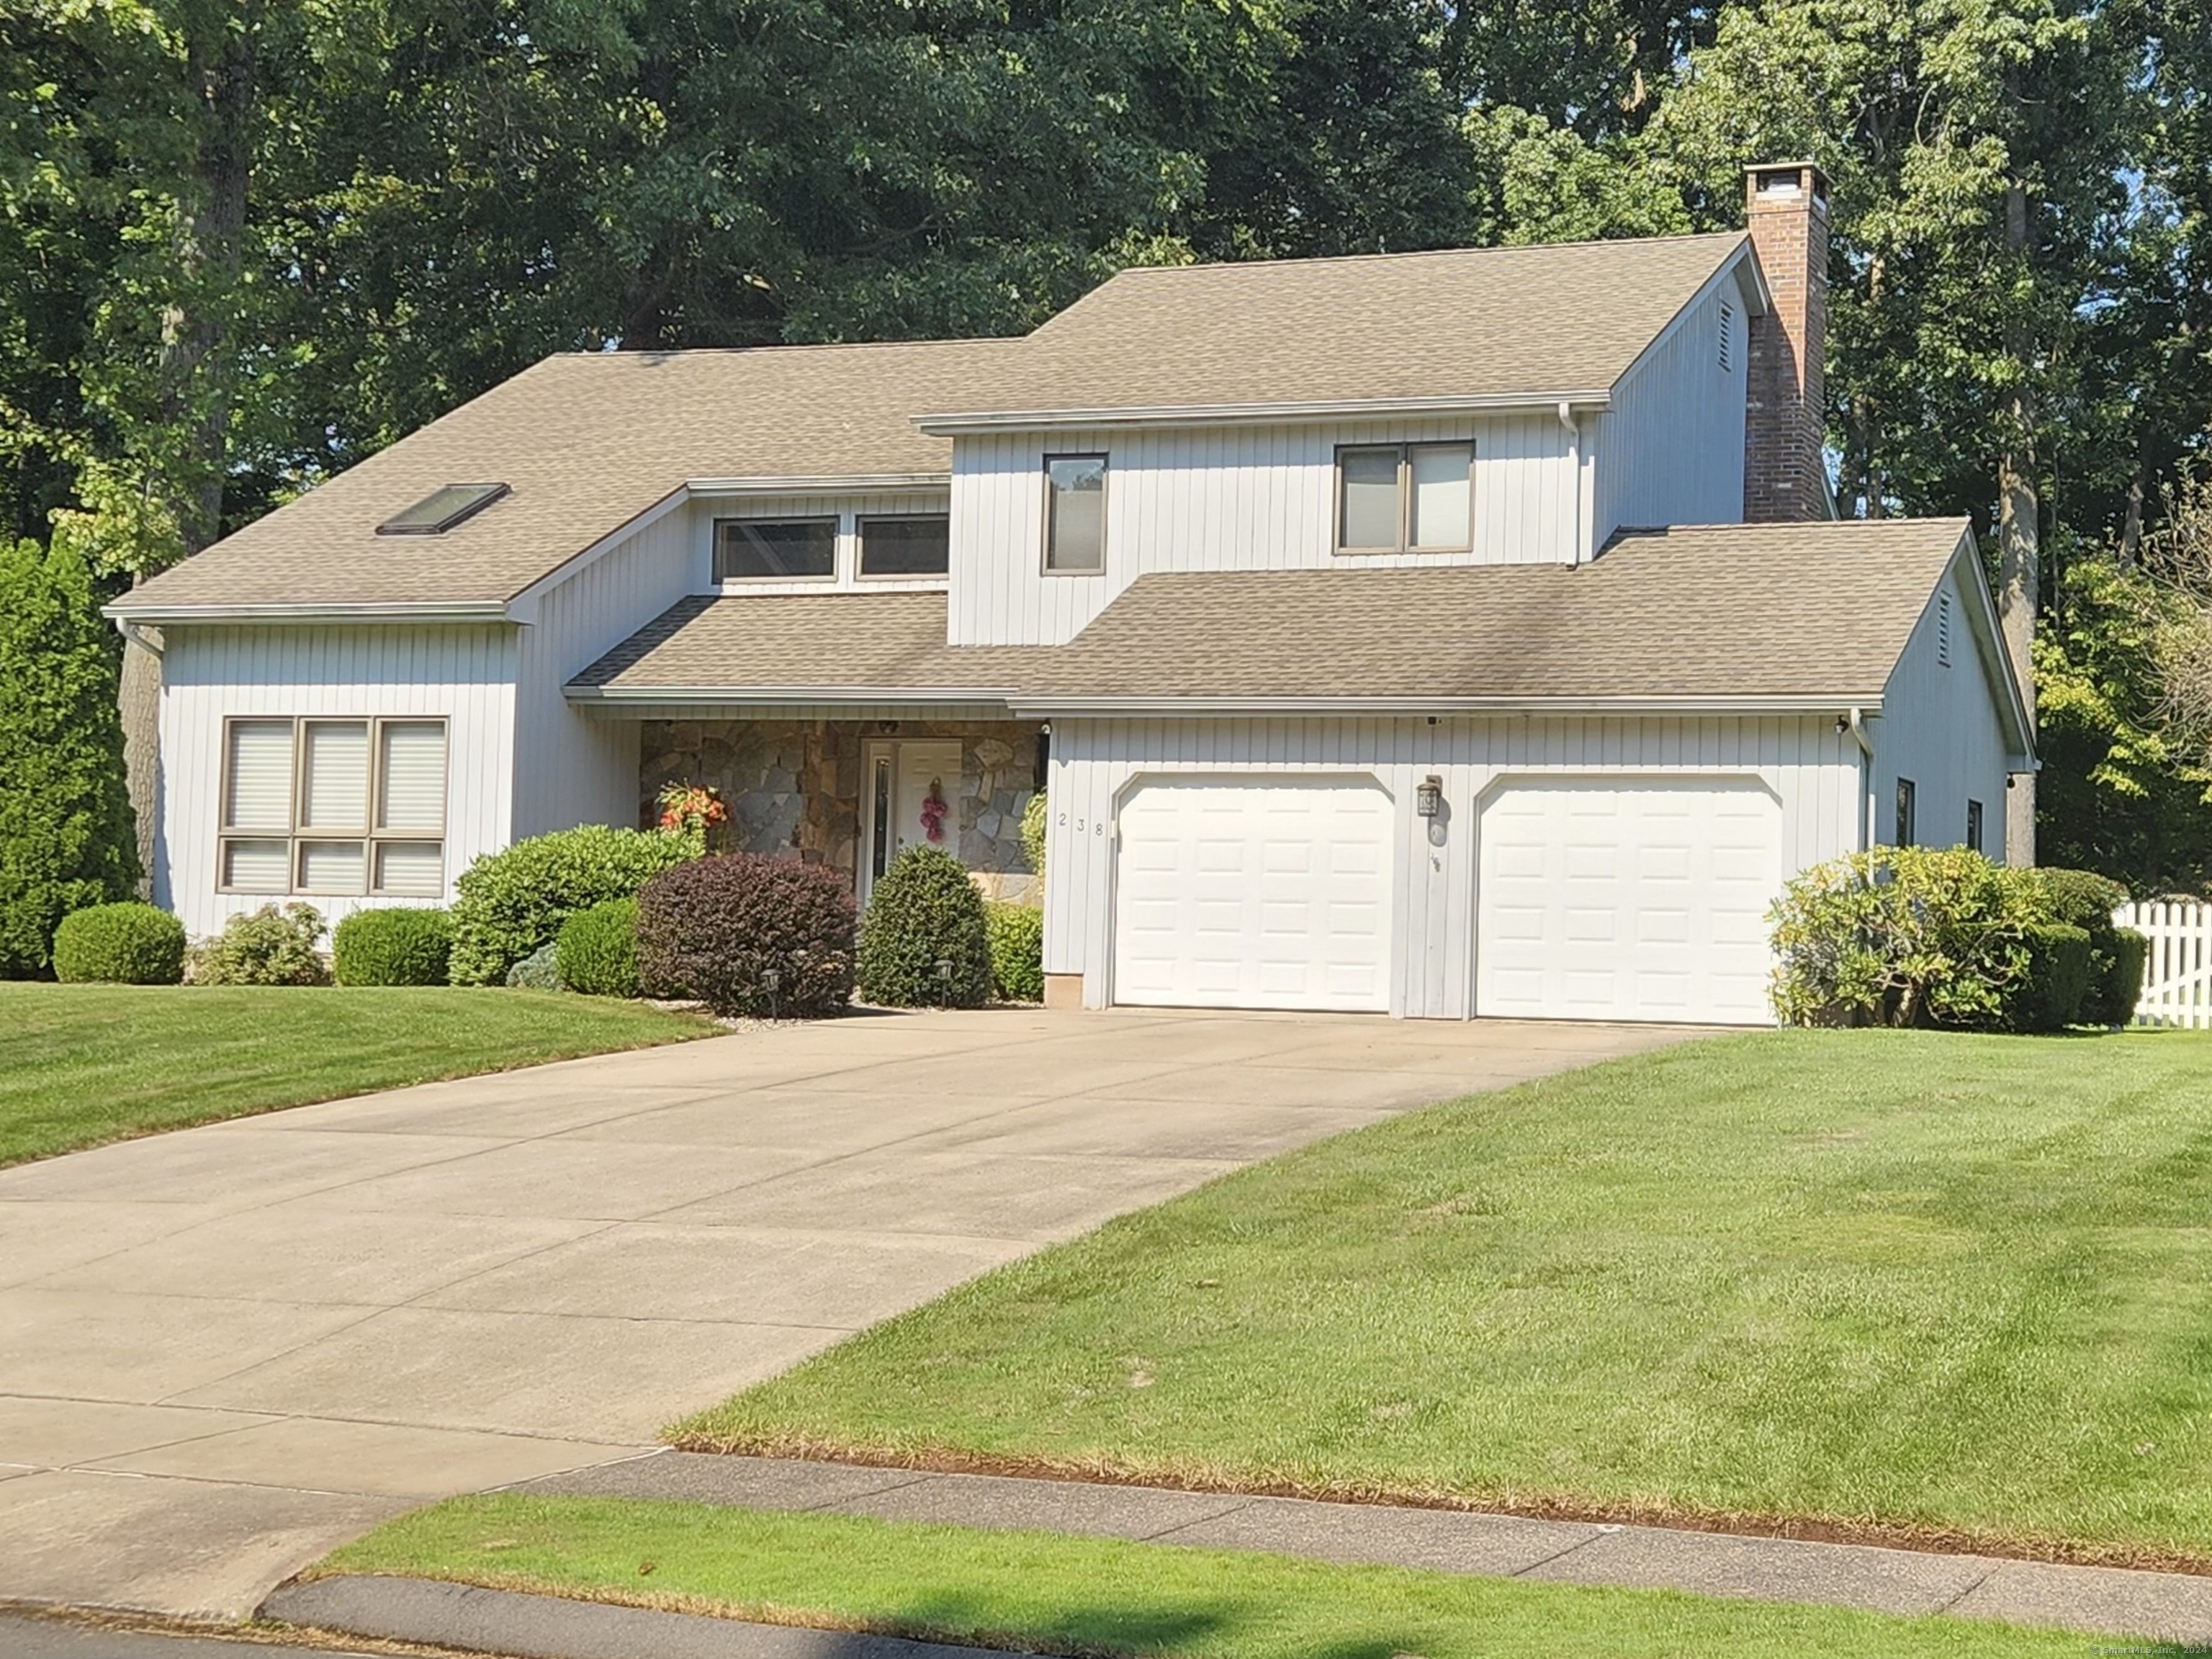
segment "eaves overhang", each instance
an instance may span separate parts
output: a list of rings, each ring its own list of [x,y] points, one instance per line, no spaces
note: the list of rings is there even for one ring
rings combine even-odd
[[[689,707],[727,706],[732,708],[906,705],[1011,708],[1016,694],[1009,690],[981,688],[917,690],[910,687],[732,687],[729,686],[609,687],[571,684],[564,688],[564,697],[574,704],[629,707],[679,705]]]
[[[1012,702],[1015,714],[1024,718],[1068,716],[1411,716],[1437,714],[1612,715],[1779,715],[1842,717],[1854,707],[1869,716],[1882,710],[1880,694],[1836,692],[1792,696],[1427,696],[1348,697],[1157,696],[1054,696],[1048,692],[1017,695]]]
[[[994,410],[927,414],[914,417],[916,428],[929,435],[954,436],[992,432],[1069,428],[1172,428],[1201,425],[1268,424],[1312,420],[1382,420],[1425,416],[1475,416],[1556,410],[1564,404],[1579,412],[1602,412],[1611,408],[1612,390],[1584,388],[1487,395],[1354,400],[1338,399],[1276,403]]]
[[[102,607],[102,614],[112,620],[144,625],[168,626],[199,623],[356,623],[369,622],[477,623],[514,621],[506,600],[258,603],[203,605],[135,605],[125,596]]]

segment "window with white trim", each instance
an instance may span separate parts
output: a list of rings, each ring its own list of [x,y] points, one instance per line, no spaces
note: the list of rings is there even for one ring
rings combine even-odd
[[[403,717],[359,719],[240,717],[226,722],[217,885],[223,892],[436,898],[443,893],[448,732],[443,720]]]
[[[1472,546],[1472,443],[1462,441],[1344,447],[1338,449],[1338,550],[1342,553],[1385,553],[1407,551],[1466,551]]]

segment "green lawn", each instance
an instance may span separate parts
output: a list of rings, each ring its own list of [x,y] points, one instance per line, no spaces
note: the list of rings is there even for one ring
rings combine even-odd
[[[1859,1534],[2052,1550],[2080,1559],[2212,1561],[2212,1038],[2183,1033],[2030,1040],[1872,1031],[1779,1032],[1703,1042],[1416,1114],[1261,1165],[979,1280],[677,1427],[689,1447],[917,1459],[1322,1494],[1415,1497],[1620,1518],[1718,1517],[1751,1527],[1811,1517]]]
[[[155,1132],[386,1088],[713,1034],[711,1022],[637,1005],[548,993],[421,988],[138,988],[0,982],[0,1166]]]
[[[2087,1638],[1960,1620],[1889,1618],[1837,1609],[1716,1600],[1668,1592],[1596,1589],[1386,1568],[1341,1566],[1260,1554],[820,1516],[763,1514],[674,1503],[492,1495],[453,1500],[400,1518],[323,1561],[314,1573],[398,1573],[755,1619],[1060,1653],[1263,1659],[1698,1659],[1737,1654],[1778,1659],[2017,1659],[2118,1650]]]

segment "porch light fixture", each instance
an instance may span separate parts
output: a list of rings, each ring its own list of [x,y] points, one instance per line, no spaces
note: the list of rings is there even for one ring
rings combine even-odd
[[[1442,809],[1443,781],[1439,775],[1429,775],[1418,787],[1416,792],[1416,809],[1418,816],[1430,820],[1438,817]]]

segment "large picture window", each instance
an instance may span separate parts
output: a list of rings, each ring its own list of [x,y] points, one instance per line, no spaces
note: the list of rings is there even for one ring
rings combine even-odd
[[[1472,443],[1462,441],[1346,447],[1338,450],[1338,549],[1344,553],[1388,553],[1407,551],[1465,551],[1472,547]]]
[[[218,885],[227,892],[438,897],[443,891],[447,738],[445,721],[419,719],[240,718],[226,725]]]
[[[1057,573],[1096,573],[1103,569],[1105,489],[1108,458],[1103,454],[1047,456],[1044,460],[1048,492],[1045,569]]]
[[[781,520],[726,520],[717,525],[715,574],[718,580],[778,579],[828,580],[835,577],[838,520],[833,516]]]

